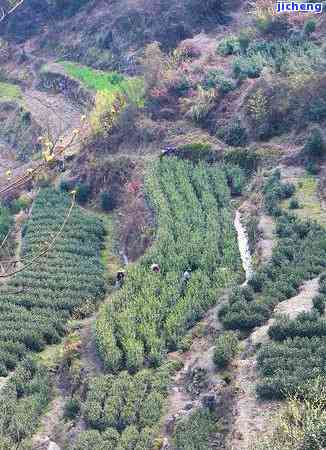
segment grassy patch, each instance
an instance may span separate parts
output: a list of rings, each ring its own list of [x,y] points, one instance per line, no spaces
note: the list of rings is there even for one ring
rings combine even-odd
[[[318,182],[317,178],[311,175],[307,174],[303,177],[301,177],[293,181],[296,187],[296,192],[294,198],[298,201],[300,208],[293,211],[302,219],[310,218],[311,220],[315,220],[322,225],[326,225],[326,217],[324,209],[322,207],[318,194]],[[281,206],[288,209],[290,201],[289,199],[283,202]]]
[[[0,82],[0,101],[16,99],[18,99],[22,97],[22,93],[20,87],[16,85],[8,83]]]
[[[64,68],[68,75],[79,80],[88,88],[97,91],[109,90],[110,91],[116,91],[120,90],[122,85],[126,82],[126,78],[122,75],[116,72],[109,72],[98,70],[85,66],[70,62],[62,62],[60,63]]]

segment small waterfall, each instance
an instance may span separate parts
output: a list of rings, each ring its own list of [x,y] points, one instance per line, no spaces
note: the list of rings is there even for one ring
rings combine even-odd
[[[238,244],[241,257],[242,263],[246,276],[246,280],[244,284],[246,284],[253,274],[252,259],[249,247],[249,243],[247,234],[245,229],[241,222],[241,213],[237,209],[235,217],[234,225],[236,229],[238,237]]]

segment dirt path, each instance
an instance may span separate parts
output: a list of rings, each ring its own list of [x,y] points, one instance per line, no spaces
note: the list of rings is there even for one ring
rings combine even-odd
[[[273,416],[283,406],[281,402],[273,401],[263,402],[257,399],[255,391],[255,387],[258,377],[256,366],[255,345],[262,344],[268,342],[269,338],[267,333],[270,326],[274,323],[275,319],[271,318],[267,324],[256,329],[244,342],[245,350],[235,361],[233,365],[235,376],[235,388],[237,393],[233,409],[233,413],[234,421],[230,435],[229,448],[233,450],[248,450],[258,437],[270,432],[273,428]],[[295,319],[300,312],[312,310],[312,299],[318,292],[318,277],[303,284],[298,295],[280,303],[275,309],[274,314],[286,314]]]
[[[257,245],[257,252],[260,262],[264,263],[268,261],[272,256],[273,248],[275,244],[275,224],[273,218],[264,214],[262,214],[259,221],[258,228],[261,234],[261,238]]]
[[[165,440],[165,444],[169,449],[170,440],[177,420],[182,417],[190,415],[198,408],[202,406],[203,399],[207,395],[212,395],[218,397],[225,386],[225,383],[217,373],[213,360],[214,342],[215,338],[222,330],[222,324],[218,321],[217,316],[218,312],[222,305],[227,301],[224,297],[219,304],[208,311],[205,317],[194,329],[203,330],[198,333],[198,337],[194,337],[192,344],[188,352],[180,353],[181,352],[170,353],[168,358],[183,361],[183,368],[176,373],[170,384],[166,414],[162,421],[163,425],[162,434]],[[204,374],[203,386],[196,385],[196,380],[197,374]]]
[[[79,332],[81,340],[81,355],[80,357],[82,365],[85,369],[88,375],[89,376],[93,377],[103,373],[103,366],[102,362],[97,353],[95,338],[94,333],[94,328],[97,314],[94,315],[84,320],[82,327]]]
[[[65,401],[63,397],[59,395],[54,398],[50,404],[48,408],[48,412],[42,416],[40,427],[40,431],[34,435],[32,440],[33,450],[47,450],[52,442],[52,444],[55,442],[50,439],[56,434],[56,428],[61,418],[63,417]]]

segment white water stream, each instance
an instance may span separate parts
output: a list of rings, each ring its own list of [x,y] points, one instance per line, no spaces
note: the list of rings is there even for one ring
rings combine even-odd
[[[244,227],[241,222],[241,213],[237,209],[235,217],[234,225],[236,229],[238,238],[238,244],[241,258],[243,267],[245,272],[246,277],[245,286],[253,274],[252,258],[249,247],[249,243],[247,233]]]

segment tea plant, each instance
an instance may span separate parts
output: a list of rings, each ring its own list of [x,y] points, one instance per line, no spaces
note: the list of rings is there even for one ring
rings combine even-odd
[[[97,340],[98,348],[107,369],[114,372],[124,367],[132,373],[140,369],[146,364],[156,366],[160,364],[167,350],[176,350],[188,329],[194,325],[217,300],[219,291],[239,279],[241,265],[235,230],[233,226],[233,214],[230,205],[230,194],[225,173],[216,167],[208,167],[202,164],[193,167],[191,162],[169,158],[158,162],[146,180],[146,192],[156,213],[158,223],[156,241],[151,249],[143,258],[140,264],[129,271],[124,287],[110,304],[102,307],[97,324]],[[187,270],[191,270],[192,276],[186,285],[182,280],[182,274]],[[159,264],[161,269],[160,273],[153,273],[150,268],[153,263]]]
[[[82,310],[84,304],[95,303],[104,293],[104,285],[103,270],[99,261],[104,231],[101,221],[75,207],[60,238],[46,254],[39,258],[36,264],[9,279],[0,289],[0,372],[2,376],[14,368],[27,351],[41,351],[46,344],[57,343],[65,332],[65,323],[77,309]],[[33,255],[37,255],[59,230],[70,203],[69,196],[50,189],[44,189],[34,202],[32,214],[23,230],[22,259],[27,260]]]
[[[38,365],[32,359],[25,359],[17,368],[14,375],[10,379],[1,389],[0,394],[0,407],[1,411],[0,420],[0,446],[2,449],[27,448],[28,441],[36,430],[39,424],[39,420],[42,412],[49,402],[51,393],[51,383],[46,369]]]

